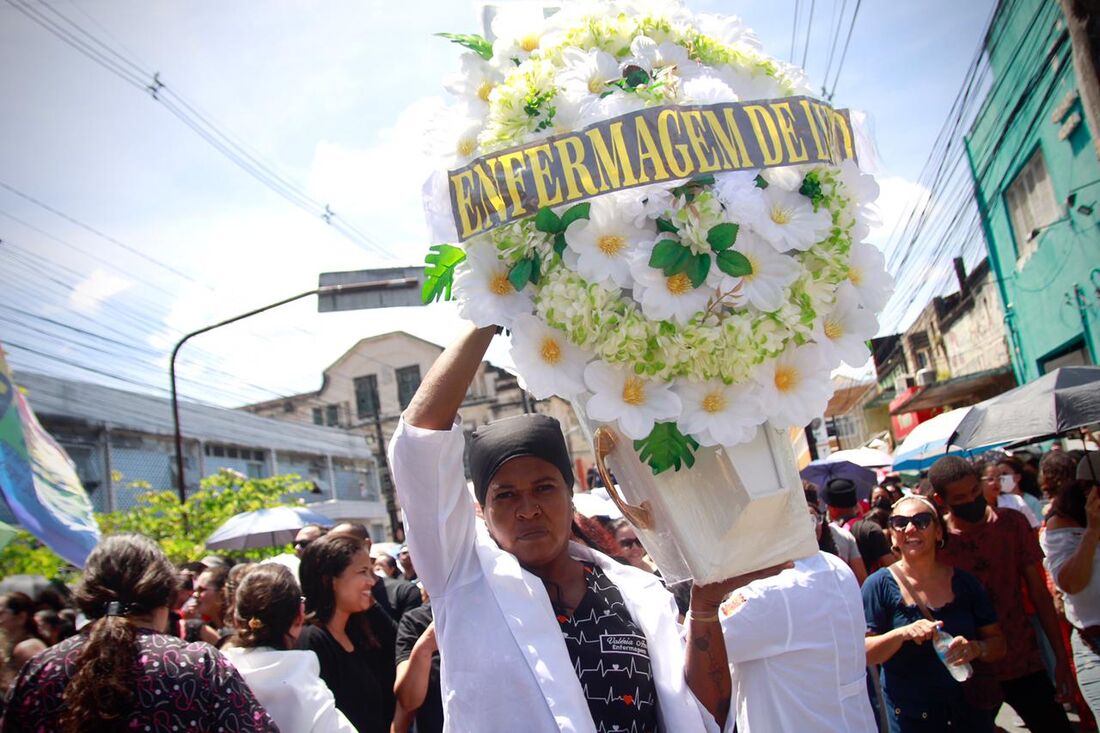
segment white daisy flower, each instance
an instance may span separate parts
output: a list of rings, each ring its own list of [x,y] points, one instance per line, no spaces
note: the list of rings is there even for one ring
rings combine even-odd
[[[585,410],[590,418],[598,422],[609,423],[617,421],[622,432],[631,440],[641,440],[648,436],[657,421],[667,421],[677,417],[681,410],[681,399],[672,391],[669,384],[644,378],[624,369],[615,367],[597,359],[586,366],[584,372],[585,385],[593,394],[586,404]]]
[[[751,273],[738,279],[720,272],[724,278],[715,285],[721,290],[728,290],[740,283],[738,294],[762,312],[772,312],[778,310],[787,299],[790,287],[800,276],[802,269],[800,264],[792,257],[776,252],[774,248],[750,231],[742,228],[732,248],[747,258],[752,268]]]
[[[878,323],[874,314],[860,306],[859,297],[852,285],[848,283],[841,283],[836,294],[836,301],[832,308],[816,321],[813,333],[814,341],[823,348],[828,366],[834,367],[843,362],[854,368],[862,367],[871,355],[865,341],[874,336],[878,329]]]
[[[854,226],[852,230],[853,241],[863,241],[869,234],[872,227],[882,223],[874,203],[880,194],[880,187],[873,176],[862,172],[854,161],[848,160],[842,162],[838,169],[838,176],[846,194],[853,199]]]
[[[633,65],[643,69],[652,77],[664,69],[670,69],[677,77],[686,78],[695,76],[700,73],[702,66],[690,60],[688,50],[684,47],[671,42],[658,43],[647,36],[638,35],[631,43],[630,50],[631,55],[624,65]]]
[[[566,97],[578,101],[601,94],[608,89],[607,84],[622,77],[618,61],[610,54],[598,49],[583,50],[578,48],[566,48],[561,55],[564,66],[556,78]]]
[[[762,46],[758,38],[751,28],[747,27],[739,17],[708,14],[700,14],[696,16],[696,24],[702,34],[716,39],[727,45],[738,46],[747,49],[759,50]]]
[[[849,254],[849,281],[855,289],[863,306],[876,314],[884,308],[893,291],[894,279],[885,269],[885,260],[881,251],[874,245],[864,242],[852,244]]]
[[[782,87],[776,79],[763,73],[753,73],[749,68],[726,66],[714,71],[738,95],[739,99],[747,101],[769,99],[784,96]]]
[[[759,396],[768,419],[778,427],[801,427],[823,414],[833,390],[830,380],[830,371],[826,367],[820,347],[815,344],[806,344],[798,347],[790,346],[777,358],[764,363],[757,368],[755,379],[760,388]]]
[[[584,369],[590,357],[581,349],[570,342],[565,333],[550,326],[536,316],[529,314],[522,314],[514,318],[511,328],[511,347],[509,353],[527,390],[537,399],[545,399],[555,395],[568,399],[585,390]]]
[[[726,385],[720,380],[713,380],[703,383],[680,380],[673,389],[682,401],[682,411],[677,423],[683,433],[692,435],[702,446],[735,445],[752,438],[757,427],[765,418],[755,389],[749,384]]]
[[[763,190],[756,185],[757,170],[722,172],[715,174],[714,193],[726,210],[728,217],[735,222],[754,222],[765,215],[765,202]]]
[[[566,231],[567,253],[572,252],[577,259],[567,258],[565,262],[591,283],[611,281],[618,287],[629,288],[632,283],[630,267],[630,260],[633,253],[641,244],[652,240],[654,230],[637,226],[619,202],[628,201],[636,195],[632,190],[620,193],[607,195],[591,200],[590,218],[575,220]]]
[[[496,13],[491,22],[491,32],[494,39],[492,64],[503,69],[511,69],[514,65],[514,59],[522,62],[540,47],[546,25],[543,8],[533,5],[516,4],[495,6]]]
[[[705,283],[695,289],[687,273],[678,273],[670,277],[648,264],[653,248],[653,242],[637,250],[630,263],[630,270],[634,280],[633,297],[640,305],[644,315],[653,321],[672,320],[684,326],[699,312],[705,309],[710,298],[715,294],[715,290]],[[712,257],[711,269],[715,267]]]
[[[530,287],[517,292],[508,278],[509,265],[498,258],[494,247],[491,243],[482,241],[468,244],[466,248],[466,258],[456,269],[453,286],[454,296],[457,302],[459,314],[479,327],[498,325],[510,328],[515,316],[533,311],[533,304]]]
[[[765,206],[764,215],[753,221],[752,226],[754,230],[781,252],[793,249],[804,251],[827,236],[832,226],[831,215],[824,208],[815,212],[811,200],[797,192],[783,190],[780,186],[770,185],[763,191]]]
[[[738,101],[738,96],[729,85],[716,76],[705,73],[686,80],[681,84],[681,101],[685,103],[698,104],[712,104]]]
[[[489,96],[493,89],[503,78],[499,71],[493,68],[489,63],[476,53],[468,52],[462,54],[460,59],[461,65],[460,71],[446,78],[444,82],[444,87],[453,94],[462,98],[467,104],[485,106],[489,101]]]

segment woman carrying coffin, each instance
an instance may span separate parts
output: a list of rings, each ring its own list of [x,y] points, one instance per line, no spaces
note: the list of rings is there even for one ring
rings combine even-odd
[[[472,436],[469,458],[476,498],[484,517],[484,525],[476,518],[463,473],[464,430],[456,415],[493,335],[492,327],[467,331],[438,358],[408,407],[390,445],[391,465],[406,514],[407,537],[420,577],[433,600],[438,643],[443,661],[441,682],[448,730],[543,732],[617,730],[693,733],[725,723],[730,703],[730,677],[717,610],[729,590],[780,568],[693,589],[686,625],[687,647],[683,646],[675,602],[655,575],[616,562],[599,552],[570,542],[573,469],[558,422],[538,413],[501,420],[478,429]]]

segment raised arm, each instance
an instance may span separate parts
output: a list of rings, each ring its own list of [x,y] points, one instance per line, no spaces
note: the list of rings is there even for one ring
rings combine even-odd
[[[494,327],[477,329],[471,326],[454,342],[446,348],[427,373],[404,414],[405,421],[415,427],[433,430],[450,430],[455,418],[494,334]]]

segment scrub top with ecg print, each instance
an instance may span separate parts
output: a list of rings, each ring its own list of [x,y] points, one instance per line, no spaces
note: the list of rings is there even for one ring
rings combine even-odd
[[[657,696],[652,674],[647,639],[627,610],[619,590],[599,567],[584,563],[587,592],[571,616],[555,609],[569,655],[583,690],[598,733],[652,733],[658,730]]]

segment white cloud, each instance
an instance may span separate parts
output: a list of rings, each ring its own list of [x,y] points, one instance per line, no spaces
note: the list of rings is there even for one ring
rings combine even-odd
[[[97,311],[102,303],[131,287],[134,282],[108,272],[98,267],[91,274],[76,285],[69,297],[69,306],[80,313],[91,314]]]

